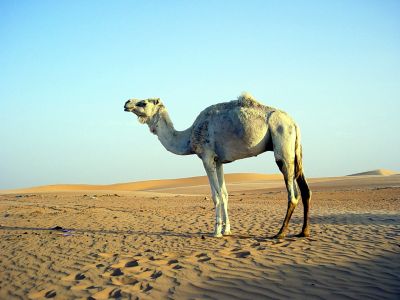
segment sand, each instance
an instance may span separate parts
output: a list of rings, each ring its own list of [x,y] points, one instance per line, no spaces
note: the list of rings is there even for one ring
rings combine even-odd
[[[0,299],[250,299],[400,299],[400,175],[369,175],[310,179],[313,192],[311,238],[296,238],[292,236],[302,228],[302,204],[298,206],[291,221],[288,238],[280,240],[268,239],[278,231],[286,210],[286,195],[280,175],[235,174],[229,177],[230,211],[233,235],[222,238],[211,238],[213,210],[206,179],[199,177],[179,180],[120,184],[108,186],[66,185],[51,186],[15,191],[3,191],[0,195]]]
[[[400,174],[396,172],[391,170],[383,169],[377,169],[375,170],[374,170],[358,173],[350,175],[348,176],[355,176],[372,175],[391,175]]]

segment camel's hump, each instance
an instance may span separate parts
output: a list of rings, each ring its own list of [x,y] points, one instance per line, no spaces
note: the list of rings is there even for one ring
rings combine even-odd
[[[243,92],[238,98],[238,100],[251,100],[256,101],[254,97],[249,93],[247,92]]]
[[[239,108],[252,108],[264,110],[266,108],[268,108],[256,100],[251,94],[247,93],[243,93],[236,99],[238,100],[233,100],[228,102],[224,102],[213,105],[205,109],[199,116],[200,118],[200,115],[210,115],[218,113],[223,113],[221,112],[226,111],[233,110]]]
[[[247,92],[243,92],[238,98],[238,103],[240,106],[249,107],[259,106],[261,105],[251,94]]]

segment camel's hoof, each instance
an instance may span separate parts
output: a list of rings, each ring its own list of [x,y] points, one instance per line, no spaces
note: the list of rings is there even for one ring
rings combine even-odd
[[[273,239],[284,239],[286,235],[285,233],[280,233],[276,234],[276,235],[271,238]]]
[[[309,237],[310,236],[310,232],[306,231],[304,232],[302,232],[294,236],[297,237]]]
[[[213,237],[220,238],[218,237],[223,237],[222,233],[215,233],[214,232]]]
[[[223,234],[224,236],[228,236],[232,235],[232,233],[229,229],[229,231],[224,231]]]

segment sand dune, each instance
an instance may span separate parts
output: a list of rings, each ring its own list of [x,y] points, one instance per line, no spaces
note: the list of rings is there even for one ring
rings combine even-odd
[[[137,185],[145,191],[114,190],[113,194],[105,190],[68,190],[63,192],[46,189],[34,193],[0,194],[0,299],[283,299],[397,299],[400,294],[400,220],[398,207],[400,203],[400,176],[363,176],[310,179],[313,192],[310,238],[294,238],[294,234],[300,231],[302,220],[302,205],[297,208],[292,219],[288,238],[281,240],[268,239],[280,228],[287,205],[284,187],[275,185],[281,178],[252,175],[234,175],[230,182],[230,212],[233,235],[219,239],[211,237],[214,215],[212,200],[204,198],[210,193],[193,192],[194,187],[200,189],[207,184],[204,177]],[[173,193],[185,189],[191,196]]]
[[[46,192],[77,191],[91,191],[95,190],[102,191],[141,191],[163,189],[174,188],[178,187],[199,186],[208,185],[208,180],[206,176],[198,176],[198,177],[158,180],[153,180],[105,185],[70,184],[65,184],[41,186],[21,189],[1,191],[3,193],[23,193]],[[282,175],[278,174],[265,174],[243,173],[234,173],[232,174],[226,174],[225,178],[228,184],[233,183],[245,183],[251,181],[261,181],[282,180]]]
[[[359,173],[348,175],[351,176],[358,176],[375,175],[381,175],[386,176],[398,174],[400,173],[391,170],[383,169],[375,169],[377,170],[373,170]]]
[[[205,194],[209,189],[208,184],[208,180],[206,176],[197,176],[197,177],[157,180],[153,180],[103,185],[75,184],[62,184],[41,186],[11,190],[0,190],[0,194],[15,193],[38,193],[82,191],[102,191],[106,192],[137,191],[154,191],[171,193],[198,194]],[[235,191],[278,187],[283,187],[283,178],[281,174],[266,174],[244,173],[234,173],[230,174],[226,174],[225,177],[229,190]],[[387,176],[400,174],[393,171],[382,169],[374,170],[348,175],[354,177],[367,176],[371,175],[378,176]],[[308,178],[308,181],[312,183],[331,182],[346,181],[347,177],[330,177],[328,178]]]
[[[0,190],[0,194],[46,193],[75,192],[95,192],[107,194],[130,192],[150,192],[172,194],[201,195],[209,194],[210,190],[208,180],[206,176],[198,176],[198,177],[158,180],[153,180],[103,185],[71,184],[65,184],[41,186],[21,189],[9,190]],[[365,172],[347,176],[319,178],[307,178],[311,186],[320,188],[329,187],[342,188],[360,186],[372,186],[385,184],[388,186],[396,186],[397,178],[395,172],[382,169]],[[281,174],[232,173],[225,176],[229,192],[243,192],[255,190],[261,190],[280,189],[284,188],[284,182]],[[374,175],[372,179],[370,175]]]

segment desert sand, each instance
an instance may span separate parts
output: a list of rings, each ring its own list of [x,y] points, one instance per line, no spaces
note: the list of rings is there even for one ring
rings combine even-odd
[[[269,239],[279,230],[286,211],[287,200],[281,175],[231,174],[227,176],[233,236],[221,238],[212,238],[214,212],[206,177],[198,177],[175,180],[161,180],[100,186],[78,185],[59,185],[0,192],[0,299],[208,299],[400,299],[400,176],[377,170],[353,176],[309,179],[313,193],[311,213],[311,238],[297,238],[292,235],[300,231],[302,222],[302,204],[298,205],[292,218],[288,237],[281,240]]]

